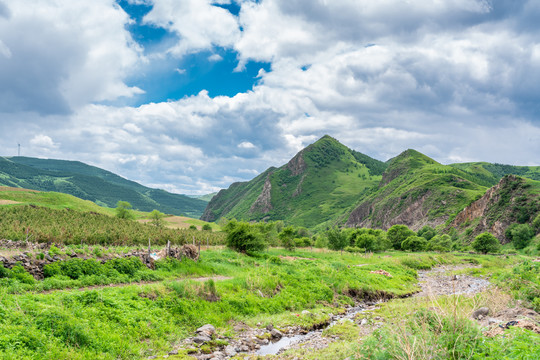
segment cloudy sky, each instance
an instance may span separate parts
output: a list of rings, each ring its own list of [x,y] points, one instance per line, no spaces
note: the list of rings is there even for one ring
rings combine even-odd
[[[0,156],[17,155],[17,143],[21,143],[21,155],[76,160],[99,166],[146,185],[181,193],[201,194],[227,187],[234,181],[248,180],[271,166],[281,166],[300,149],[327,133],[351,148],[384,161],[411,147],[441,162],[487,161],[520,165],[540,165],[540,2],[533,0],[155,0],[0,0]]]

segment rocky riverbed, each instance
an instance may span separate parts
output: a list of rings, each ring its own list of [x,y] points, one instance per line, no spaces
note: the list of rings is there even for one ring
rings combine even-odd
[[[203,330],[199,329],[194,337],[187,339],[181,344],[180,348],[190,348],[194,357],[201,360],[221,360],[234,358],[254,359],[267,355],[278,355],[290,349],[304,349],[319,350],[328,347],[331,343],[339,340],[338,336],[324,335],[324,329],[343,321],[351,321],[358,325],[360,336],[367,336],[384,324],[384,319],[368,313],[378,308],[378,302],[368,302],[355,305],[346,309],[345,313],[331,316],[329,321],[318,329],[307,330],[299,326],[294,326],[281,329],[277,329],[270,325],[265,328],[253,328],[241,323],[236,324],[234,329],[238,336],[232,339],[216,337],[214,332],[213,339],[200,337]],[[487,278],[464,275],[452,275],[454,271],[475,267],[468,265],[442,266],[430,270],[418,272],[419,285],[422,290],[412,296],[418,297],[435,296],[458,294],[470,296],[484,291],[491,285]],[[515,308],[498,310],[494,314],[492,309],[479,309],[473,315],[480,325],[488,329],[512,321],[516,321],[524,326],[532,326],[540,317],[535,311],[525,309],[518,304]],[[214,348],[207,346],[205,354],[201,349],[200,343],[213,344]],[[306,310],[299,316],[310,316],[310,312]]]

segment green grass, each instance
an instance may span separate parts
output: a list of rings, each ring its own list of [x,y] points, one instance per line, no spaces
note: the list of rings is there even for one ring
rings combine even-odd
[[[368,257],[335,252],[295,251],[296,260],[279,258],[291,254],[283,250],[272,249],[252,257],[226,250],[204,251],[199,263],[170,261],[163,262],[154,273],[163,281],[153,284],[83,290],[56,291],[44,294],[32,292],[43,290],[42,282],[26,287],[20,284],[18,294],[11,294],[18,280],[12,279],[11,287],[0,287],[0,320],[3,332],[0,336],[0,359],[142,359],[152,355],[163,355],[170,351],[178,341],[193,334],[197,327],[209,323],[217,327],[219,334],[234,335],[233,324],[239,320],[252,326],[264,326],[271,323],[278,328],[296,325],[309,329],[315,325],[328,322],[330,314],[342,312],[344,306],[362,298],[402,296],[417,290],[416,268],[444,264],[476,261],[489,263],[489,257],[463,257],[452,254],[410,254],[395,252]],[[343,358],[370,351],[358,342],[356,325],[344,323],[325,331],[325,336],[338,335],[341,340],[323,351],[302,357],[317,359]],[[216,274],[233,277],[229,280],[198,282],[189,280],[190,277]],[[413,309],[406,300],[398,300],[387,304],[395,304],[400,311]],[[392,278],[370,272],[381,269],[391,272]],[[118,267],[134,278],[138,273],[123,267]],[[311,314],[300,314],[307,308]],[[84,279],[83,275],[72,281]],[[508,265],[503,258],[501,265]],[[188,280],[176,280],[181,276]],[[57,275],[50,278],[62,279]]]

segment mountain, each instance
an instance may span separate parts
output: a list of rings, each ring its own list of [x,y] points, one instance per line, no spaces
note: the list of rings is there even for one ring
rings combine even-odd
[[[225,190],[221,190],[209,203],[202,217],[205,221],[215,221],[223,217],[249,221],[256,220],[283,220],[292,225],[307,227],[317,231],[333,225],[360,226],[387,229],[395,224],[405,224],[416,231],[425,225],[436,226],[445,226],[458,217],[458,213],[478,200],[492,187],[510,173],[533,179],[540,177],[540,167],[507,165],[484,163],[471,163],[444,165],[415,150],[410,149],[384,163],[348,148],[329,136],[325,136],[298,153],[286,164],[278,168],[272,167],[250,181],[235,183]],[[511,209],[506,218],[514,221],[518,216]],[[538,197],[533,197],[528,209],[538,205]],[[464,229],[458,219],[454,226]],[[535,184],[534,180],[527,179],[526,184]],[[502,212],[493,209],[498,215]]]
[[[513,175],[506,175],[494,186],[489,189],[482,197],[466,207],[455,216],[451,221],[449,225],[455,227],[461,232],[465,233],[471,240],[477,235],[483,232],[488,231],[497,237],[503,244],[511,241],[505,237],[505,231],[508,226],[515,223],[531,223],[540,210],[540,181],[527,179]]]
[[[215,193],[211,193],[202,195],[186,195],[189,196],[191,198],[193,198],[198,199],[207,203],[217,194],[217,192],[213,192]]]
[[[479,184],[479,179],[473,174],[465,172],[455,167],[443,165],[428,157],[414,150],[409,149],[389,161],[388,166],[376,191],[364,198],[357,208],[350,215],[346,224],[350,226],[373,227],[386,229],[396,224],[405,224],[414,230],[418,230],[425,225],[437,226],[445,222],[448,218],[485,193],[487,187]]]
[[[54,191],[73,195],[79,198],[92,201],[102,206],[115,207],[119,200],[131,202],[133,208],[143,211],[149,211],[156,209],[168,214],[185,215],[192,217],[199,217],[203,212],[206,202],[183,195],[169,193],[163,190],[149,188],[135,182],[128,180],[108,171],[76,161],[54,160],[23,157],[0,157],[0,185],[44,191]]]
[[[540,181],[540,166],[519,166],[499,164],[495,163],[495,164],[483,162],[474,162],[470,163],[449,164],[451,166],[457,168],[473,175],[486,186],[492,186],[498,183],[505,175],[514,175]]]
[[[209,203],[201,219],[207,221],[215,221],[222,217],[244,220],[285,220],[289,223],[310,228],[320,227],[346,217],[361,195],[369,193],[371,188],[378,184],[387,165],[382,162],[348,148],[327,135],[301,151],[286,164],[278,168],[271,167],[251,181],[235,183],[225,190],[221,190]]]

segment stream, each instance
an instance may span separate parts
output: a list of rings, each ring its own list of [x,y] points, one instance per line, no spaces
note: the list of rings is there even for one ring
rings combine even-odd
[[[461,266],[443,266],[425,271],[418,271],[418,278],[421,291],[413,295],[414,297],[423,296],[435,296],[457,294],[462,294],[471,295],[485,290],[491,284],[487,279],[474,277],[466,275],[449,275],[449,272],[472,267],[460,265]],[[346,313],[338,315],[333,315],[329,324],[323,329],[310,331],[305,334],[287,334],[277,341],[260,347],[256,354],[259,355],[276,355],[291,348],[308,347],[316,349],[327,347],[329,343],[336,339],[322,337],[322,332],[340,322],[345,321],[353,321],[358,314],[376,309],[378,303],[370,303],[368,304],[359,304],[353,307],[347,309]],[[366,329],[367,333],[373,330]],[[365,325],[362,320],[361,325]]]

